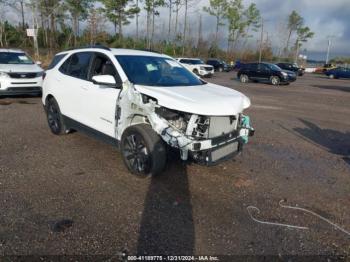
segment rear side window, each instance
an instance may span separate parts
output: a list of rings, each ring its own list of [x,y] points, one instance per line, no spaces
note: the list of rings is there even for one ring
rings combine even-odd
[[[259,64],[259,70],[265,70],[266,71],[270,69],[267,65],[263,64]]]
[[[55,56],[50,64],[47,69],[49,70],[55,67],[67,54],[60,54]]]
[[[70,76],[81,79],[86,80],[88,79],[88,74],[90,63],[92,56],[92,52],[79,52],[81,53],[76,53],[74,54],[65,61],[59,70],[63,73]]]
[[[257,64],[245,64],[244,66],[243,64],[243,69],[250,70],[257,70]]]

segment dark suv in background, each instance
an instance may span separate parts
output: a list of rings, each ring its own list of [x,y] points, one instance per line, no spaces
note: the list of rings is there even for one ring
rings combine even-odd
[[[247,63],[238,71],[237,76],[242,83],[246,83],[250,80],[257,82],[267,82],[273,85],[278,85],[282,83],[284,84],[288,84],[296,80],[296,74],[291,71],[283,70],[275,64],[267,63]]]
[[[206,64],[213,66],[215,71],[221,72],[225,71],[226,72],[230,72],[232,70],[232,66],[229,65],[225,62],[219,59],[208,59],[206,62]]]
[[[277,63],[279,64],[275,64],[279,67],[284,70],[287,70],[295,72],[298,76],[303,76],[304,74],[305,69],[302,68],[297,66],[295,63]]]

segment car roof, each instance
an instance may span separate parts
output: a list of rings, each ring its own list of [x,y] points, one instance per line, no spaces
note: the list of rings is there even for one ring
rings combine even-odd
[[[13,53],[20,53],[18,52],[22,53],[26,53],[22,50],[18,49],[10,49],[0,48],[0,52]]]
[[[66,54],[72,54],[77,52],[86,51],[101,52],[106,53],[110,52],[114,55],[128,55],[145,56],[162,57],[166,57],[171,58],[165,54],[161,54],[153,52],[140,50],[131,49],[113,48],[107,49],[109,48],[105,48],[91,47],[93,48],[88,47],[86,48],[80,48],[69,50],[63,51],[59,53],[55,54],[57,55]]]
[[[185,58],[179,57],[181,58],[177,58],[178,60],[182,59],[193,60],[202,60],[199,58]]]

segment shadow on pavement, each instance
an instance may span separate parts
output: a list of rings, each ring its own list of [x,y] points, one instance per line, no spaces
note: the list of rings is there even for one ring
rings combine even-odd
[[[350,92],[350,85],[349,87],[341,86],[337,86],[321,85],[312,85],[312,87],[321,88],[319,89],[335,90],[346,92]]]
[[[315,124],[303,119],[299,119],[307,128],[293,128],[296,132],[317,144],[327,149],[330,153],[338,155],[343,156],[343,160],[350,165],[350,132],[341,132],[336,130],[328,129],[323,129]]]
[[[186,169],[186,165],[178,160],[174,160],[177,158],[173,156],[170,165],[165,173],[159,177],[152,178],[145,200],[137,247],[137,253],[140,255],[169,255],[173,254],[190,255],[194,254],[194,226],[192,212],[191,198],[189,188],[189,184]]]

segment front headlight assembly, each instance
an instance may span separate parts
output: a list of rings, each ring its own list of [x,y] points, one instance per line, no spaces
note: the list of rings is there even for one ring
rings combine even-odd
[[[169,109],[164,107],[160,107],[155,109],[155,112],[161,117],[168,121],[169,124],[175,128],[182,132],[186,132],[187,127],[189,119],[191,118],[191,114]]]
[[[0,78],[9,78],[9,75],[8,74],[4,72],[0,72]]]

